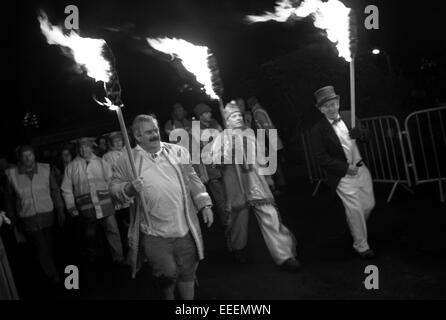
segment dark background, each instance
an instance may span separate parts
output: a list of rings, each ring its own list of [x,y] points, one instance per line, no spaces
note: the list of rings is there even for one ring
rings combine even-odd
[[[76,72],[72,60],[63,55],[58,47],[48,45],[40,31],[36,14],[40,8],[46,11],[52,23],[62,25],[65,18],[64,9],[66,5],[73,4],[79,7],[81,35],[105,39],[115,54],[125,105],[124,114],[128,123],[136,114],[154,112],[162,122],[168,119],[172,103],[181,101],[191,114],[196,103],[209,99],[199,91],[193,77],[176,65],[161,60],[152,54],[143,37],[181,37],[196,44],[206,45],[215,53],[224,87],[224,100],[255,95],[269,112],[286,143],[292,142],[300,128],[310,125],[316,116],[313,106],[313,92],[321,86],[333,84],[341,95],[342,108],[349,108],[349,68],[345,61],[338,57],[335,48],[308,19],[299,22],[246,24],[243,19],[246,14],[260,14],[265,10],[273,10],[274,1],[258,0],[210,0],[194,1],[174,0],[152,1],[105,1],[20,1],[14,11],[9,11],[8,50],[9,56],[5,66],[11,73],[11,88],[5,92],[1,127],[4,144],[3,150],[9,158],[15,145],[25,142],[44,145],[74,138],[81,134],[98,135],[107,130],[118,128],[116,116],[93,102],[94,83],[85,76]],[[445,19],[445,12],[437,1],[344,1],[346,6],[355,9],[358,19],[359,47],[356,65],[357,112],[360,117],[393,113],[402,118],[413,110],[436,106],[445,96],[445,43],[441,25]],[[366,30],[364,26],[364,7],[374,3],[380,10],[380,30]],[[35,114],[40,127],[23,127],[25,113]],[[384,55],[373,56],[369,52],[376,47],[389,54],[390,72]],[[187,83],[189,90],[182,90]]]

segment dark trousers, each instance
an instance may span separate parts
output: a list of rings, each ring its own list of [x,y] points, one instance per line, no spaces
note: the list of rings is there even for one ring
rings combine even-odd
[[[223,227],[226,228],[229,223],[229,214],[226,208],[226,200],[224,188],[222,181],[219,179],[210,179],[207,184],[208,190],[213,201],[214,205],[213,209],[217,214]]]
[[[124,256],[127,256],[129,250],[128,239],[128,232],[130,221],[130,212],[129,208],[123,208],[115,211],[115,215],[119,230],[121,237],[122,244]]]
[[[27,231],[26,233],[28,238],[33,246],[39,260],[40,265],[42,269],[48,278],[55,280],[58,276],[57,269],[55,264],[54,253],[54,242],[53,227],[48,227],[43,229],[35,231]]]
[[[219,217],[219,219],[224,230],[226,246],[231,252],[230,226],[231,213],[226,207],[226,196],[224,186],[220,179],[210,179],[207,184],[207,188],[214,203],[213,210]]]
[[[103,228],[105,235],[111,254],[112,260],[116,262],[120,261],[124,259],[121,240],[119,229],[114,215],[113,215],[97,220],[92,220],[83,218],[82,224],[87,258],[89,262],[94,262],[96,258],[97,250],[96,251],[97,241],[97,227],[100,226]]]

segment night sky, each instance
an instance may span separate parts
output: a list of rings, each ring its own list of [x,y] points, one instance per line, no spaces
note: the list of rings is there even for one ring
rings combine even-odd
[[[79,7],[81,35],[105,39],[114,52],[123,93],[124,113],[128,122],[137,114],[155,112],[162,121],[167,119],[172,103],[181,100],[190,111],[196,103],[207,100],[207,96],[194,92],[182,92],[178,90],[184,82],[194,87],[194,82],[186,72],[149,54],[150,47],[143,41],[143,37],[161,37],[165,36],[183,38],[193,43],[207,45],[215,53],[225,89],[225,100],[244,94],[239,82],[258,72],[261,64],[318,42],[327,42],[312,25],[311,21],[280,24],[272,22],[256,25],[247,25],[242,18],[248,14],[259,14],[264,10],[273,10],[274,1],[258,0],[235,1],[213,0],[192,1],[180,0],[146,1],[135,2],[111,0],[96,1],[20,1],[15,10],[4,14],[9,16],[8,47],[9,59],[4,62],[11,75],[9,83],[13,85],[3,94],[10,97],[3,104],[2,130],[8,148],[27,139],[22,125],[23,117],[27,111],[37,114],[40,128],[32,134],[44,136],[86,127],[98,127],[102,124],[117,123],[114,114],[98,106],[90,99],[95,87],[93,82],[75,71],[73,62],[62,54],[59,48],[47,44],[39,29],[36,12],[40,8],[45,10],[53,24],[62,24],[65,18],[64,9],[66,5],[73,4]],[[346,6],[356,9],[359,25],[360,51],[364,52],[378,46],[390,55],[394,67],[399,69],[406,78],[415,77],[422,57],[434,59],[444,73],[445,40],[441,33],[446,14],[437,1],[345,1]],[[364,9],[367,4],[376,4],[380,10],[380,30],[368,31],[363,28]],[[316,88],[308,89],[309,97]]]

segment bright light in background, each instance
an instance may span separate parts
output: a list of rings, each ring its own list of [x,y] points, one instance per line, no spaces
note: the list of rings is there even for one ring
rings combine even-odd
[[[380,54],[380,50],[378,49],[373,49],[372,52],[375,56],[376,55]]]

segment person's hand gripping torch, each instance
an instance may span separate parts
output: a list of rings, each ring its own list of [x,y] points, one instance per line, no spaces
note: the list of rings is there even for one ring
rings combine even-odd
[[[121,99],[121,88],[118,76],[116,72],[112,72],[110,79],[107,83],[104,83],[105,97],[104,96],[105,102],[98,101],[94,95],[93,100],[99,104],[106,107],[110,110],[115,111],[119,122],[120,128],[121,133],[123,137],[125,147],[133,174],[133,180],[138,179],[138,172],[137,172],[128,134],[123,115],[121,108],[125,107]],[[148,211],[143,190],[139,190],[138,194],[140,198],[144,212],[148,214]],[[113,61],[113,71],[115,71],[114,62],[114,57],[110,49],[106,52],[110,55],[110,61]]]

